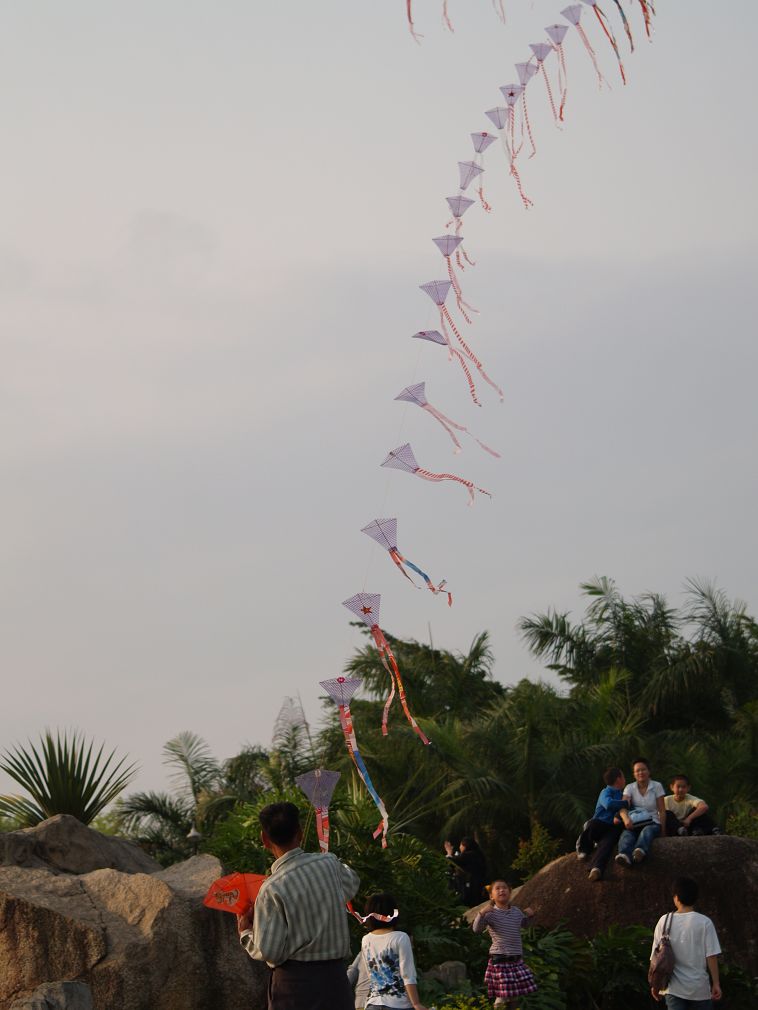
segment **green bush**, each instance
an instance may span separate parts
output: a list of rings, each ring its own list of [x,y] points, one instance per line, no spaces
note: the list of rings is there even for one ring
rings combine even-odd
[[[532,825],[531,836],[529,840],[519,840],[518,853],[511,866],[520,873],[524,881],[530,880],[539,870],[557,857],[562,847],[561,841],[552,838],[544,827],[538,822]]]
[[[758,811],[753,811],[745,809],[729,816],[726,823],[726,829],[729,834],[749,838],[758,839]]]

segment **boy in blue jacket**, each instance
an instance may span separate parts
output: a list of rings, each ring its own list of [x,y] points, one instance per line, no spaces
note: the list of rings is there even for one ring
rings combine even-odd
[[[586,824],[576,843],[577,859],[584,860],[592,854],[588,876],[591,881],[598,881],[602,879],[603,873],[624,826],[620,823],[617,815],[622,808],[627,809],[628,801],[621,796],[625,785],[625,777],[622,770],[615,766],[606,770],[603,776],[606,785],[599,795],[596,808],[592,818]]]

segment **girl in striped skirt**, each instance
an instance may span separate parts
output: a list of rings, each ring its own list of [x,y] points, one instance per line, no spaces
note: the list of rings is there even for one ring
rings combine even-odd
[[[533,974],[523,960],[523,949],[520,929],[535,914],[531,908],[523,910],[510,904],[511,889],[508,883],[502,880],[495,880],[490,887],[491,900],[489,906],[478,913],[473,923],[474,932],[479,933],[488,930],[492,940],[489,959],[485,975],[488,997],[493,1000],[496,1007],[515,1007],[518,998],[536,991],[537,987]]]

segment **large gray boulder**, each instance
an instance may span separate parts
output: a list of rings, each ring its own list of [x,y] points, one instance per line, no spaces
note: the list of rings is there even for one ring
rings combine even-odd
[[[52,871],[75,874],[87,873],[99,868],[113,868],[125,873],[152,873],[160,870],[160,865],[144,852],[134,843],[125,839],[104,835],[88,827],[70,815],[56,815],[31,828],[0,834],[0,865],[11,865],[31,867],[45,867]]]
[[[578,861],[574,854],[562,857],[547,865],[521,888],[515,903],[522,908],[531,906],[535,911],[535,924],[551,927],[563,920],[575,934],[591,937],[613,925],[646,925],[652,931],[661,914],[673,910],[672,883],[678,876],[690,876],[698,882],[700,893],[697,909],[714,921],[726,959],[745,968],[753,975],[758,975],[758,934],[754,909],[758,904],[758,841],[732,836],[722,835],[690,838],[671,837],[655,840],[649,857],[642,863],[626,870],[611,861],[602,881],[597,883],[588,880],[586,863]]]
[[[89,987],[82,982],[70,981],[52,983],[46,983],[36,988],[34,992],[13,1002],[8,1010],[93,1010],[92,996]]]
[[[113,849],[99,850],[99,838],[88,841],[77,826],[71,845],[60,836],[60,821],[51,832],[38,832],[47,838],[44,847],[36,839],[34,852],[45,852],[52,861],[48,869],[37,854],[33,856],[34,865],[0,865],[0,1010],[42,1010],[43,1006],[67,1007],[62,998],[84,998],[83,991],[44,990],[45,984],[80,982],[89,990],[94,1010],[259,1010],[266,1006],[267,968],[252,961],[239,945],[234,916],[205,908],[201,902],[211,882],[224,873],[218,859],[204,854],[162,871],[147,873],[110,868],[83,870],[100,850],[109,862],[115,858]]]

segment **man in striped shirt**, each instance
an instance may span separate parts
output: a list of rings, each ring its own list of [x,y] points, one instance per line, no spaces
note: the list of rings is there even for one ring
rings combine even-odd
[[[355,896],[359,883],[359,876],[332,853],[306,853],[301,848],[302,835],[297,807],[290,803],[275,803],[265,807],[259,814],[262,844],[275,856],[270,875],[261,888],[252,914],[237,917],[241,943],[252,958],[266,962],[272,968],[268,1001],[269,1010],[353,1010],[353,1001],[343,960],[349,956],[349,936],[345,902]]]

